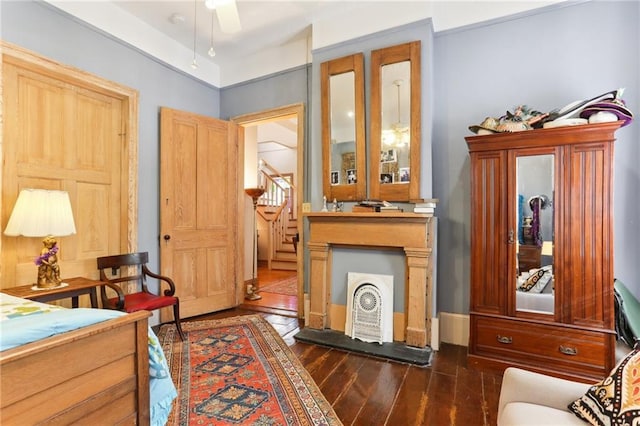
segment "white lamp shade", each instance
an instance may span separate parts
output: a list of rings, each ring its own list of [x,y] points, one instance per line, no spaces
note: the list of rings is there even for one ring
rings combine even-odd
[[[76,233],[69,195],[66,191],[35,189],[24,189],[20,192],[4,233],[9,236],[43,237],[48,235],[59,236],[68,236]]]

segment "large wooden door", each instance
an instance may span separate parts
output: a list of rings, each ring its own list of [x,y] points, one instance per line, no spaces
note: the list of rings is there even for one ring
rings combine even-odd
[[[2,228],[6,225],[20,190],[27,188],[64,190],[69,192],[77,233],[71,236],[59,238],[61,275],[63,279],[78,276],[97,278],[96,257],[127,250],[135,244],[135,217],[128,213],[137,210],[137,196],[132,189],[133,183],[129,177],[137,174],[136,164],[137,134],[134,120],[137,101],[136,91],[76,69],[48,60],[19,47],[3,43],[2,83],[3,89],[2,97],[4,108],[2,187]],[[35,283],[37,271],[32,259],[42,248],[41,238],[9,237],[2,235],[2,270],[0,284],[2,288]]]
[[[175,281],[181,304],[181,317],[189,317],[236,306],[236,284],[239,279],[240,259],[238,222],[238,126],[233,123],[163,107],[161,112],[160,239],[161,271]]]

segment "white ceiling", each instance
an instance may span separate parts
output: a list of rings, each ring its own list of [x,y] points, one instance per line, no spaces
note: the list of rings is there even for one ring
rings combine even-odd
[[[266,123],[257,123],[257,135],[258,153],[260,154],[265,152],[278,151],[286,149],[297,149],[297,120],[294,118],[275,121],[271,121]]]
[[[314,18],[340,11],[340,1],[248,1],[238,0],[237,4],[242,30],[235,34],[226,34],[222,32],[215,12],[206,8],[203,0],[151,1],[132,1],[114,0],[115,5],[138,18],[188,48],[193,50],[194,42],[194,21],[196,25],[196,50],[202,55],[206,56],[211,43],[213,29],[213,43],[217,56],[212,62],[219,62],[229,57],[238,58],[253,55],[265,49],[289,43],[293,41],[306,39],[309,33],[309,28]],[[175,24],[170,21],[173,14],[181,15],[185,21]]]
[[[206,8],[203,0],[44,0],[49,3],[141,49],[178,68],[218,87],[222,87],[308,63],[311,50],[323,47],[385,29],[431,17],[436,31],[453,28],[542,7],[562,0],[441,0],[437,1],[417,0],[321,0],[236,0],[242,31],[232,35],[222,33],[215,13]],[[195,70],[189,66],[193,60],[194,40],[199,68]],[[206,54],[211,45],[212,27],[215,57],[211,58]],[[170,19],[173,14],[180,14],[185,19],[175,24]]]

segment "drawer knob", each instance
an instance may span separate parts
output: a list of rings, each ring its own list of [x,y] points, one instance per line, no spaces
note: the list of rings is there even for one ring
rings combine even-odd
[[[512,342],[512,337],[508,336],[505,336],[497,335],[497,341],[504,344],[511,344]]]
[[[559,349],[561,353],[565,354],[566,355],[574,356],[578,354],[578,352],[577,348],[560,345]]]

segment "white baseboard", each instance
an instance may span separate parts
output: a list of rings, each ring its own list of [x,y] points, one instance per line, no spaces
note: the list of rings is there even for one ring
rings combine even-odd
[[[440,341],[443,342],[463,346],[468,346],[469,336],[469,328],[470,324],[468,315],[458,314],[455,313],[439,312],[440,331]]]
[[[439,323],[439,318],[435,317],[433,317],[431,321],[431,342],[430,346],[434,351],[438,351],[439,349],[440,342]]]
[[[308,326],[309,322],[310,301],[309,295],[310,294],[306,293],[304,295],[303,309],[304,311],[304,323],[305,327]]]

